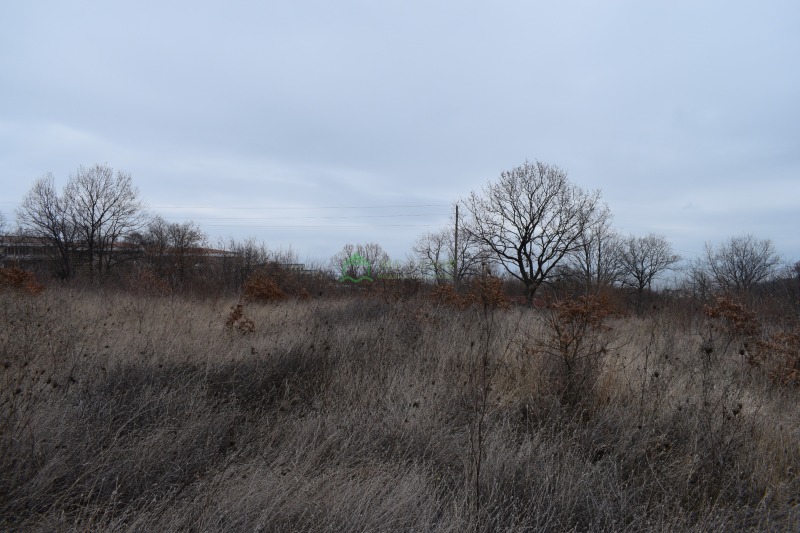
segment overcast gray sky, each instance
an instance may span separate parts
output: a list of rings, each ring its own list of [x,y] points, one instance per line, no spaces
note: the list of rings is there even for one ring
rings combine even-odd
[[[172,220],[194,219],[212,236],[253,236],[275,249],[291,246],[302,258],[327,259],[349,242],[377,242],[400,260],[420,234],[446,225],[452,202],[528,159],[562,166],[573,182],[587,189],[601,189],[622,233],[664,233],[683,256],[696,256],[706,240],[715,243],[744,232],[771,239],[788,261],[800,257],[800,1],[512,1],[476,2],[392,0],[171,2],[46,1],[4,2],[0,12],[0,210],[13,220],[15,207],[37,177],[51,171],[62,185],[79,166],[103,163],[130,172],[152,210]]]

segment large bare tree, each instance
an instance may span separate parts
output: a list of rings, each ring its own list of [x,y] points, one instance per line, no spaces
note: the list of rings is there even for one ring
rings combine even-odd
[[[84,248],[90,264],[90,272],[111,268],[113,247],[122,237],[139,227],[144,221],[143,205],[129,173],[115,172],[106,165],[96,165],[86,168],[81,166],[76,174],[71,177],[60,195],[56,189],[52,173],[37,179],[17,210],[18,225],[25,234],[46,240],[54,252],[55,271],[62,278],[70,277],[74,272],[78,248]]]
[[[71,206],[65,194],[59,194],[56,189],[53,176],[49,173],[35,181],[32,187],[23,199],[16,213],[18,224],[23,235],[41,239],[50,245],[55,273],[62,279],[70,277],[74,271],[74,255],[79,228],[75,224]]]
[[[600,205],[600,191],[589,193],[571,183],[563,170],[556,166],[538,162],[523,165],[502,173],[497,181],[491,182],[479,193],[473,191],[463,203],[468,213],[466,228],[479,244],[492,252],[493,258],[512,276],[524,283],[526,299],[530,305],[537,290],[566,255],[575,251],[588,227],[595,223]]]
[[[139,191],[133,184],[131,174],[120,171],[116,172],[107,165],[96,164],[88,168],[81,166],[65,187],[65,196],[70,208],[72,216],[86,246],[91,272],[96,267],[98,271],[107,270],[113,265],[112,256],[113,248],[120,238],[139,228],[145,223],[144,206],[139,197]]]
[[[651,233],[644,237],[640,237],[632,235],[623,240],[618,257],[624,284],[636,289],[636,305],[637,311],[641,311],[644,293],[645,289],[651,290],[653,281],[661,274],[670,269],[680,261],[680,256],[674,254],[670,243],[664,236]]]
[[[754,285],[769,279],[774,275],[781,264],[781,260],[772,243],[769,239],[759,239],[750,234],[734,237],[715,248],[706,242],[704,260],[709,273],[720,289],[745,293],[750,291]]]

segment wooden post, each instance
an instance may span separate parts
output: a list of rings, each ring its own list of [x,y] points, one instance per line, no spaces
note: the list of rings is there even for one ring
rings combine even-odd
[[[453,267],[453,277],[454,287],[457,292],[458,288],[458,244],[459,210],[459,206],[456,202],[455,211],[455,223],[454,246],[454,255],[452,269]]]

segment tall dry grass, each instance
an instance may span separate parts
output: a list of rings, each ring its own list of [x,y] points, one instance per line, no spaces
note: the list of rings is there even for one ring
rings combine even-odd
[[[559,381],[565,361],[552,351],[553,316],[549,311],[475,306],[456,309],[421,299],[393,300],[377,297],[244,305],[253,328],[225,327],[236,301],[53,289],[40,295],[0,292],[0,529],[38,531],[503,531],[796,530],[800,524],[800,405],[797,388],[772,381],[766,368],[748,364],[733,342],[717,342],[713,358],[704,353],[708,316],[662,313],[644,318],[608,316],[592,334],[592,359],[580,381]],[[479,418],[482,435],[479,445],[474,436]]]

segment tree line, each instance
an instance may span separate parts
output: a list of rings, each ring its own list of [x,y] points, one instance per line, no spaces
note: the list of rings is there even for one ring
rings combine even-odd
[[[455,202],[464,214],[447,227],[419,236],[405,262],[392,261],[378,243],[347,244],[328,264],[329,273],[339,277],[345,269],[359,269],[347,259],[357,254],[372,268],[374,276],[386,278],[410,277],[440,283],[462,281],[489,273],[517,280],[529,305],[544,284],[571,284],[585,293],[595,293],[611,287],[627,288],[634,294],[637,309],[657,281],[670,271],[683,271],[689,284],[703,295],[714,290],[745,292],[777,275],[783,262],[770,240],[743,234],[717,246],[706,244],[703,256],[685,264],[664,235],[622,235],[613,228],[611,211],[602,200],[601,191],[587,191],[569,181],[566,172],[554,164],[526,161]],[[130,174],[102,164],[78,168],[60,192],[51,173],[36,180],[16,211],[18,234],[41,239],[51,245],[53,273],[63,280],[73,277],[79,267],[93,279],[136,254],[145,256],[149,266],[175,286],[184,282],[203,255],[197,251],[208,246],[208,237],[195,222],[176,223],[148,214]],[[241,286],[249,272],[275,257],[253,241],[229,242],[230,255],[219,258],[219,262],[236,262],[227,284]],[[296,258],[286,256],[281,261],[296,262]],[[131,254],[118,250],[124,243]],[[0,218],[0,234],[6,221]],[[794,268],[800,276],[800,261]],[[354,278],[362,273],[351,271]]]
[[[641,309],[645,294],[653,289],[654,284],[670,271],[685,272],[692,288],[706,293],[713,290],[744,293],[779,274],[783,262],[769,239],[760,239],[750,235],[737,236],[717,246],[706,243],[703,255],[686,265],[664,235],[652,233],[642,236],[621,234],[612,227],[612,213],[602,200],[600,191],[587,191],[570,182],[565,172],[557,166],[538,162],[524,164],[506,172],[479,191],[473,191],[458,203],[466,208],[466,216],[458,231],[458,250],[456,244],[455,220],[447,229],[422,235],[413,249],[424,270],[433,270],[437,279],[442,279],[439,270],[453,268],[448,274],[451,279],[461,279],[477,274],[479,264],[484,270],[487,265],[521,282],[529,305],[542,285],[555,283],[572,284],[589,295],[615,286],[629,289],[634,293],[636,309]],[[793,267],[800,276],[800,261]]]

